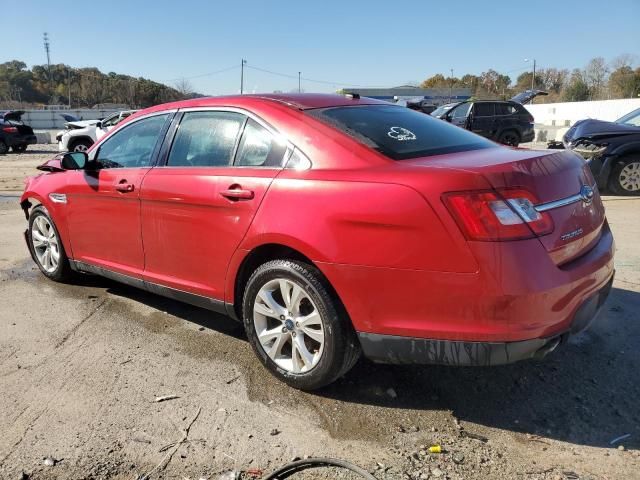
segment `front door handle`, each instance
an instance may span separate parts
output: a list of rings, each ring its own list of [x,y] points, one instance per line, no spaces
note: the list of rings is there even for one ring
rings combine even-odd
[[[234,188],[233,186],[228,189],[221,192],[220,191],[220,195],[228,199],[233,201],[242,200],[249,200],[253,199],[255,195],[253,191],[244,189],[238,187]]]
[[[130,183],[123,179],[120,182],[116,184],[115,189],[120,192],[125,193],[131,192],[134,191],[134,185]]]

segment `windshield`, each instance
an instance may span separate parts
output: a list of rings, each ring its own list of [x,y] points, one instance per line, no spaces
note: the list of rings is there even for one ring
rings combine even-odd
[[[640,126],[640,108],[639,108],[625,115],[619,119],[615,121],[615,123],[631,125],[632,126]]]
[[[446,105],[442,105],[434,110],[430,115],[435,117],[439,117],[441,116],[452,108],[458,104],[444,104]]]
[[[494,143],[470,132],[416,111],[402,107],[378,105],[336,107],[310,110],[306,112],[373,149],[395,160],[409,159],[433,155],[496,147]]]

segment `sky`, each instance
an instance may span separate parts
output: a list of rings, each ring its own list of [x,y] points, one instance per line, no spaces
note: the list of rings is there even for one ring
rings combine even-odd
[[[640,55],[640,0],[540,0],[525,2],[494,0],[417,0],[359,1],[310,0],[284,1],[148,0],[69,2],[0,0],[6,17],[15,19],[2,25],[4,40],[0,47],[0,63],[16,59],[31,65],[47,63],[42,38],[46,30],[50,39],[52,63],[63,63],[76,67],[98,67],[101,71],[140,76],[171,85],[185,77],[197,92],[214,95],[239,93],[242,58],[248,61],[244,71],[245,92],[293,91],[298,89],[298,72],[301,72],[303,91],[329,92],[348,86],[375,86],[388,87],[419,82],[436,73],[459,76],[465,73],[478,74],[491,68],[514,78],[530,69],[533,57],[539,67],[582,68],[592,57],[601,56],[608,60],[622,54]]]

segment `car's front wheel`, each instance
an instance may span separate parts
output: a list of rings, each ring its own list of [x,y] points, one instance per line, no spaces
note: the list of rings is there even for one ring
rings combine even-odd
[[[28,233],[27,233],[29,245],[32,255],[42,273],[52,280],[61,282],[69,280],[72,275],[72,271],[57,229],[53,221],[44,207],[40,205],[36,207],[32,210],[29,218]]]
[[[332,291],[323,275],[313,266],[302,262],[290,260],[275,260],[264,264],[255,270],[247,283],[243,298],[243,319],[248,338],[256,354],[271,373],[291,386],[304,390],[316,389],[327,385],[346,373],[359,358],[360,346],[346,313]]]
[[[93,144],[92,140],[86,139],[80,139],[75,141],[70,145],[69,150],[69,151],[76,152],[86,152]]]
[[[609,181],[609,189],[614,193],[618,195],[640,195],[640,157],[634,157],[625,159],[614,166],[612,169]]]

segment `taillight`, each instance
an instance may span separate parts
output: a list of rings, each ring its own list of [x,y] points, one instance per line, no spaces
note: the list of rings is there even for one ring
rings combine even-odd
[[[467,239],[482,241],[501,241],[526,239],[544,235],[553,231],[554,226],[550,215],[546,212],[538,212],[534,206],[538,201],[529,191],[518,189],[505,189],[498,191],[455,192],[443,195],[443,200]]]
[[[7,133],[17,133],[18,131],[17,127],[13,126],[8,126],[10,127],[3,127],[2,130]]]

